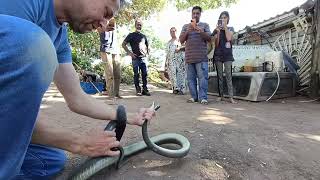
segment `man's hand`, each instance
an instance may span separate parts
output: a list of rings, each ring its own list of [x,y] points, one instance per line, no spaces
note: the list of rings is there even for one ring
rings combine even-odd
[[[147,121],[153,120],[151,119],[155,116],[155,112],[153,108],[153,107],[149,108],[141,108],[138,113],[137,113],[132,117],[128,118],[128,124],[142,126],[145,120],[149,120]]]
[[[186,33],[189,33],[194,31],[194,28],[191,23],[190,23],[187,29]]]
[[[133,58],[131,59],[136,59],[137,57],[138,56],[134,53],[130,52],[129,55]]]
[[[120,143],[120,142],[116,140],[116,133],[112,131],[104,131],[103,128],[98,128],[100,129],[95,128],[97,129],[93,129],[90,131],[85,135],[81,135],[79,141],[77,149],[76,147],[73,153],[84,155],[92,157],[105,156],[116,156],[120,154],[120,152],[118,151],[112,151],[111,148],[118,147],[119,147]]]
[[[201,28],[197,26],[196,26],[195,31],[199,33],[205,32],[203,31],[205,30]]]

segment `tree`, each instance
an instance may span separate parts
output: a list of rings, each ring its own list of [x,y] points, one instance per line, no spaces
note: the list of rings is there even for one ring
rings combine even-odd
[[[93,61],[93,59],[95,59],[99,58],[99,48],[100,44],[99,35],[97,32],[93,32],[85,34],[80,34],[76,33],[69,29],[68,35],[69,37],[70,45],[72,49],[72,54],[73,62],[79,66],[78,68],[91,71],[93,70],[91,64]]]
[[[201,7],[205,10],[210,9],[214,9],[223,6],[223,5],[228,6],[233,3],[235,3],[239,0],[176,0],[176,7],[180,10],[186,9],[190,7],[196,6],[196,5]]]
[[[168,0],[170,1],[162,0],[132,0],[132,2],[125,5],[124,6],[121,10],[118,16],[117,15],[118,24],[122,25],[130,23],[132,20],[138,17],[143,18],[147,18],[151,15],[155,13],[159,12],[164,8],[167,3],[174,3],[178,10],[183,10],[196,5],[201,6],[204,10],[209,9],[214,9],[223,5],[228,6],[233,3],[235,3],[239,0]]]

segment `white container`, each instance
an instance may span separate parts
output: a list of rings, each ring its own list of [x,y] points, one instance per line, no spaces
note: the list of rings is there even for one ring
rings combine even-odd
[[[277,72],[283,72],[284,70],[284,60],[283,53],[280,51],[271,51],[273,52],[269,52],[265,53],[265,59],[264,61],[266,62],[271,61],[269,62],[273,62],[274,66],[273,71],[275,72],[279,71]]]

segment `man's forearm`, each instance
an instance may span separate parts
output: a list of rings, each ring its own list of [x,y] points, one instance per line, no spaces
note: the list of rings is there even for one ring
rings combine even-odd
[[[185,32],[181,34],[179,38],[181,44],[182,44],[186,41],[188,37],[188,33],[186,32]]]
[[[122,46],[126,53],[129,54],[130,52],[130,50],[128,48],[126,43],[122,43]]]
[[[81,135],[72,131],[49,120],[44,120],[40,118],[39,117],[36,123],[31,142],[35,144],[38,144],[45,145],[62,149],[75,153],[79,153],[80,149],[81,141]]]
[[[116,120],[116,110],[109,105],[107,105],[102,101],[96,99],[86,94],[82,94],[77,97],[74,98],[68,102],[69,109],[76,113],[86,116],[96,119],[105,120]]]
[[[80,86],[79,79],[72,65],[73,64],[60,64],[55,74],[55,83],[60,91],[63,95],[70,110],[79,114],[87,116],[95,119],[106,120],[116,120],[116,110],[109,105],[107,105],[102,101],[98,100],[84,93]]]

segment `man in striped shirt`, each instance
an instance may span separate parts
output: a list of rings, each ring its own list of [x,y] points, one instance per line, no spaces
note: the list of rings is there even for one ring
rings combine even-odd
[[[187,101],[192,103],[198,101],[202,104],[208,104],[207,96],[208,84],[208,67],[207,46],[207,42],[209,42],[211,38],[210,35],[210,26],[206,23],[200,22],[201,12],[202,14],[202,8],[198,6],[194,6],[192,10],[192,19],[191,23],[184,25],[181,32],[179,39],[182,44],[186,41],[185,56],[185,60],[187,64],[187,76],[190,93],[192,97]],[[197,86],[199,82],[199,93]]]

